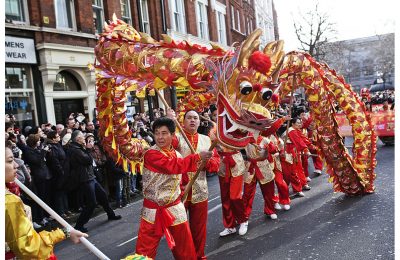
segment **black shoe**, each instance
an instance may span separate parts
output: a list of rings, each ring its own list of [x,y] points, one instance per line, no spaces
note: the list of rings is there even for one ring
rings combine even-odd
[[[76,227],[75,225],[75,229],[80,231],[84,233],[87,233],[88,231],[88,229],[84,227]]]
[[[120,215],[115,215],[111,216],[108,216],[108,220],[110,221],[111,220],[118,220],[122,218]]]

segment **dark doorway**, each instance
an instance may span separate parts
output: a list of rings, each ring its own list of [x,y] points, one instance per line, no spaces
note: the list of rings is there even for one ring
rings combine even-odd
[[[54,106],[56,121],[57,125],[59,123],[65,124],[66,117],[67,119],[71,113],[76,113],[74,114],[80,113],[84,114],[84,110],[83,101],[82,99],[70,99],[66,100],[54,100]]]

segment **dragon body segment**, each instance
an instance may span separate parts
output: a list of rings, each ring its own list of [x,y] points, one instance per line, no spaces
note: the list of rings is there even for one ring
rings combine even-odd
[[[110,25],[106,25],[95,49],[96,59],[97,103],[100,134],[105,150],[127,170],[142,160],[145,144],[140,140],[132,139],[127,120],[125,103],[127,91],[136,91],[137,96],[143,96],[146,91],[160,90],[172,85],[183,87],[189,90],[189,94],[179,103],[181,112],[189,109],[206,107],[213,103],[217,105],[218,112],[217,125],[217,139],[224,145],[234,149],[244,148],[254,136],[271,127],[276,119],[272,118],[269,109],[277,105],[278,95],[284,97],[292,90],[292,76],[296,74],[296,86],[305,86],[312,115],[315,119],[321,137],[319,141],[336,191],[354,195],[373,192],[374,169],[376,164],[374,157],[376,150],[375,143],[376,139],[364,108],[350,88],[333,70],[316,62],[307,54],[292,51],[285,57],[282,50],[284,42],[280,41],[269,43],[262,52],[258,51],[261,30],[254,31],[244,43],[233,51],[226,51],[214,44],[212,50],[185,42],[177,43],[167,36],[159,43],[146,34],[139,34],[130,26],[119,20],[115,19]],[[355,140],[353,148],[354,160],[349,154],[340,139],[332,105],[335,100],[339,103],[352,123]]]

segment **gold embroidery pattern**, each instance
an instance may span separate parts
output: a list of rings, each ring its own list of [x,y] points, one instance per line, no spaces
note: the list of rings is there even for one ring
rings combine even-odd
[[[243,157],[241,153],[239,151],[239,153],[232,155],[232,157],[236,163],[236,164],[231,170],[231,176],[233,177],[237,177],[243,175],[246,171],[245,163]],[[226,176],[225,175],[225,165],[222,161],[223,158],[221,158],[221,161],[219,170],[218,175],[222,177]]]
[[[181,181],[181,174],[174,175],[170,175],[159,173],[155,173],[144,167],[142,179],[143,183],[143,194],[145,198],[150,200],[156,203],[161,206],[171,203],[177,199],[180,194],[180,189],[179,185]],[[181,157],[181,156],[178,152],[176,156]],[[152,149],[158,149],[153,147]]]
[[[172,206],[166,209],[174,216],[175,219],[173,225],[177,225],[187,221],[187,217],[185,209],[183,203],[179,203],[179,204]],[[154,224],[155,221],[156,209],[151,209],[144,207],[143,206],[141,214],[143,219],[152,224]]]
[[[192,187],[192,194],[191,203],[199,203],[204,201],[208,199],[208,189],[206,175],[205,171],[202,171],[194,183]],[[208,150],[211,145],[211,141],[209,137],[201,134],[199,134],[198,138],[198,142],[196,152],[199,152],[203,150]],[[191,153],[190,149],[181,134],[177,134],[178,142],[179,140],[179,145],[178,149],[184,158]],[[195,174],[195,172],[189,172],[188,175],[190,181]]]

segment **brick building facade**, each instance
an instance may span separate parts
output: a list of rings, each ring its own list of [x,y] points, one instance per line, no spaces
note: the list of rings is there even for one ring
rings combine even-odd
[[[157,40],[161,39],[161,34],[167,34],[177,40],[184,40],[208,46],[210,41],[218,42],[222,46],[226,48],[236,42],[242,42],[250,32],[256,28],[254,0],[94,0],[90,1],[78,0],[10,0],[5,3],[6,63],[6,112],[16,115],[19,126],[40,124],[45,122],[62,123],[71,112],[84,112],[92,121],[95,116],[95,100],[96,94],[94,73],[87,68],[88,63],[94,62],[94,47],[98,38],[97,33],[101,31],[105,21],[111,20],[114,13],[136,29],[147,33]],[[157,98],[138,100],[133,97],[127,105],[134,106],[133,112],[147,111],[150,104],[157,107],[162,105]],[[165,100],[174,100],[169,90],[165,90]]]

